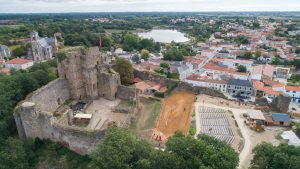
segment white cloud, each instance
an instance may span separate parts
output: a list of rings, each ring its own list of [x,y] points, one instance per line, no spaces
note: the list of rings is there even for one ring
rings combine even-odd
[[[8,13],[23,12],[27,13],[34,12],[40,13],[47,12],[112,12],[143,11],[147,12],[152,11],[199,11],[197,12],[206,11],[300,11],[300,0],[230,0],[0,0],[0,13]]]

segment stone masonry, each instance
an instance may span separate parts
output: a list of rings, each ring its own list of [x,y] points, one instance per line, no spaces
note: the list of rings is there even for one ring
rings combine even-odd
[[[60,78],[50,83],[27,96],[25,100],[19,103],[16,107],[14,113],[14,117],[20,138],[32,138],[49,139],[53,141],[57,141],[62,143],[71,149],[81,154],[85,154],[90,153],[101,140],[103,138],[106,128],[95,129],[93,130],[68,123],[68,115],[75,113],[64,104],[68,99],[79,100],[93,100],[103,98],[110,100],[120,99],[127,100],[132,100],[136,99],[137,89],[132,87],[122,86],[120,83],[120,76],[111,68],[109,64],[112,58],[105,53],[101,52],[97,47],[86,49],[82,47],[70,48],[65,51],[65,57],[58,59],[58,70]],[[56,115],[56,111],[61,114]]]

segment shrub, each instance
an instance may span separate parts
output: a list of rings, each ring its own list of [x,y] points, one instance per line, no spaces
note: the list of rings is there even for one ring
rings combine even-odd
[[[165,94],[161,92],[155,92],[154,95],[155,97],[164,98]]]

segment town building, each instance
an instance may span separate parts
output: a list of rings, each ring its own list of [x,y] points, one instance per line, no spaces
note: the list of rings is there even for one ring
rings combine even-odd
[[[239,66],[241,65],[246,67],[247,71],[250,71],[252,67],[253,63],[253,61],[247,60],[231,59],[215,59],[213,60],[221,65],[226,66],[229,68],[235,69]]]
[[[228,93],[232,96],[236,96],[240,95],[240,97],[248,98],[251,97],[251,96],[253,92],[251,83],[247,80],[234,79],[232,78],[228,80],[228,85],[227,89]]]
[[[32,45],[28,52],[28,55],[33,58],[34,61],[42,61],[52,59],[56,54],[58,50],[58,43],[56,37],[50,37],[52,38],[44,37],[46,38],[39,37],[39,36],[38,32],[34,31],[30,34],[30,36]]]
[[[281,135],[282,138],[287,141],[288,145],[290,145],[298,147],[300,146],[300,140],[298,136],[291,130],[287,131],[284,131]]]
[[[9,61],[8,60],[5,64],[5,68],[19,70],[25,70],[31,67],[32,65],[33,67],[34,62],[31,60],[20,58],[17,58],[13,59]]]
[[[0,45],[0,59],[8,58],[11,57],[11,52],[9,48],[10,47],[8,47],[4,45]]]
[[[278,113],[272,113],[272,115],[265,118],[267,119],[266,121],[267,125],[285,126],[286,127],[290,126],[291,122],[291,119],[289,115],[288,114]]]
[[[295,103],[300,104],[300,87],[298,86],[285,86],[285,88],[284,93],[288,95],[289,95],[289,98],[290,96],[292,102]]]
[[[188,76],[185,81],[193,85],[194,86],[198,86],[205,87],[217,90],[223,92],[227,92],[227,82],[225,80],[211,79],[207,79],[201,78],[201,76],[194,74],[189,76]]]

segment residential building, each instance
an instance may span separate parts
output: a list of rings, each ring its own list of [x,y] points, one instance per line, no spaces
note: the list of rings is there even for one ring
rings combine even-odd
[[[285,88],[284,93],[288,95],[289,95],[289,98],[290,96],[292,102],[295,103],[300,104],[300,87],[298,86],[285,86]]]
[[[251,83],[247,80],[234,79],[232,78],[228,80],[228,85],[227,90],[229,94],[233,96],[237,96],[240,95],[242,97],[249,98],[252,94],[253,92]]]
[[[282,138],[288,142],[288,145],[290,145],[298,147],[300,146],[300,140],[296,134],[291,130],[287,131],[284,131],[281,135]]]
[[[290,116],[288,114],[278,113],[272,113],[271,118],[272,116],[272,121],[268,121],[268,123],[267,121],[268,125],[273,125],[284,126],[288,127],[286,126],[290,126],[291,120]]]
[[[4,45],[0,45],[0,59],[8,58],[11,57],[11,52],[9,48],[10,47],[8,47]]]
[[[31,60],[20,58],[17,58],[13,59],[9,61],[8,60],[5,64],[5,68],[12,69],[20,70],[20,69],[24,70],[30,68],[32,65],[33,67],[34,62]]]
[[[205,78],[201,78],[201,76],[195,74],[191,74],[193,75],[188,76],[185,81],[193,85],[194,86],[200,86],[209,88],[221,91],[222,92],[227,92],[227,82],[225,80],[209,79]]]
[[[191,73],[192,75],[193,69],[193,64],[187,62],[185,63],[181,62],[178,68],[177,69],[179,75],[179,79],[182,80],[186,79],[186,77],[188,77]]]
[[[253,61],[247,60],[231,59],[213,59],[213,61],[214,61],[220,64],[220,65],[227,66],[229,68],[235,69],[239,66],[241,65],[246,67],[247,71],[250,71],[252,67],[253,63]]]

